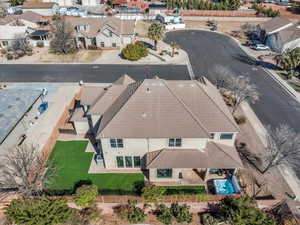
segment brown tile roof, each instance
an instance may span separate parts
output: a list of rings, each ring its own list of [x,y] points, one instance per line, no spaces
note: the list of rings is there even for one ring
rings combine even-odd
[[[24,14],[18,15],[18,19],[22,19],[35,23],[46,21],[47,21],[42,15],[32,11],[25,11],[27,12],[22,13]]]
[[[22,14],[18,15],[8,15],[5,17],[4,18],[0,18],[0,25],[5,25],[13,22],[17,20],[17,19],[21,19],[35,23],[40,22],[47,21],[43,16],[39,14],[32,11],[27,11]]]
[[[280,31],[278,33],[282,42],[282,43],[286,43],[296,40],[300,38],[300,30],[296,25],[292,25],[294,26],[291,26]]]
[[[287,19],[280,17],[276,17],[274,18],[269,20],[261,24],[260,25],[261,29],[265,30],[268,33],[270,33],[282,27],[292,23],[292,22]]]
[[[84,117],[84,113],[83,108],[76,108],[71,117],[69,121],[71,122],[82,121],[87,121],[87,117]]]
[[[86,105],[94,105],[95,102],[104,94],[105,90],[105,88],[97,86],[93,86],[85,85],[82,89],[82,93],[80,98],[81,104]]]
[[[125,74],[121,76],[118,80],[113,83],[116,85],[128,85],[132,83],[136,82],[136,81],[126,74]]]
[[[121,20],[117,18],[113,17],[99,18],[88,18],[76,17],[72,17],[70,18],[66,18],[66,21],[70,23],[74,28],[78,25],[89,25],[88,30],[84,33],[83,34],[85,35],[89,38],[95,37],[98,33],[101,30],[106,28],[107,26],[113,32],[119,35],[130,35],[134,34],[135,25],[135,21],[133,20]]]
[[[47,8],[51,8],[57,3],[49,2],[44,2],[37,0],[28,0],[24,2],[22,6],[23,9],[38,9]]]
[[[113,85],[104,92],[94,105],[93,104],[91,108],[89,111],[90,114],[95,115],[103,115],[104,113],[114,102],[121,94],[126,88],[126,86],[122,85]]]
[[[229,146],[213,143],[215,142],[208,142],[204,150],[194,149],[184,149],[180,148],[174,149],[164,149],[148,153],[146,156],[147,169],[154,168],[220,168],[224,169],[229,168],[242,168],[243,165],[235,148]]]
[[[111,105],[105,112],[100,123],[98,138],[104,137],[141,138],[149,137],[154,138],[169,138],[173,137],[192,138],[202,138],[209,137],[211,132],[238,132],[239,130],[233,118],[218,91],[210,82],[205,79],[206,85],[194,80],[190,81],[168,81],[157,78],[158,79],[147,79],[142,82],[138,82],[130,84]],[[101,104],[97,107],[101,109]]]

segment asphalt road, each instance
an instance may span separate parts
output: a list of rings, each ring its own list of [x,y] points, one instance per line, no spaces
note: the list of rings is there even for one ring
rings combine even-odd
[[[213,82],[215,75],[214,67],[217,65],[221,65],[232,71],[236,75],[242,75],[250,78],[253,83],[257,85],[258,90],[261,96],[259,101],[255,104],[253,106],[254,111],[265,125],[277,126],[282,123],[286,123],[287,124],[298,132],[300,132],[300,103],[293,98],[259,66],[249,65],[246,54],[242,51],[236,42],[229,37],[216,33],[197,30],[199,31],[179,31],[167,33],[166,42],[174,41],[182,48],[187,51],[195,74],[195,76],[203,75]]]
[[[92,83],[94,82],[101,83],[112,83],[125,73],[137,80],[146,78],[150,78],[156,75],[162,78],[171,80],[180,79],[184,80],[186,79],[190,79],[186,65],[112,65],[74,64],[34,64],[36,65],[28,64],[2,64],[0,67],[0,82],[78,82],[81,80]]]

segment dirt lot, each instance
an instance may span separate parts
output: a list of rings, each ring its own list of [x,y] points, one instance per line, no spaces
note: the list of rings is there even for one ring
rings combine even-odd
[[[35,47],[33,50],[33,55],[31,56],[25,56],[18,59],[8,61],[9,63],[73,63],[86,63],[95,61],[102,54],[102,50],[80,50],[73,54],[65,55],[58,55],[49,53],[49,48],[47,47],[39,48]],[[5,62],[3,63],[7,62],[6,58],[5,57],[4,55],[0,55],[0,61]]]

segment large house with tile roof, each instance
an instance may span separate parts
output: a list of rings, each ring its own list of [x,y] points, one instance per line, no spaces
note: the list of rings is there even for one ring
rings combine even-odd
[[[195,174],[204,181],[212,168],[226,169],[232,172],[243,166],[234,144],[239,128],[224,102],[217,89],[205,77],[198,80],[164,80],[157,77],[137,82],[125,74],[109,87],[83,86],[81,98],[70,120],[73,124],[77,133],[91,133],[98,142],[98,153],[103,159],[100,164],[96,165],[104,171],[121,171],[125,172],[144,171],[149,182],[157,184],[169,183],[180,184],[190,184],[192,179]]]
[[[262,42],[263,43],[269,46],[272,50],[277,52],[282,53],[288,49],[293,49],[297,47],[300,47],[300,29],[298,25],[289,20],[285,18],[279,17],[277,17],[258,25],[258,34],[259,38]]]
[[[114,17],[100,18],[86,18],[73,17],[65,19],[71,25],[74,30],[75,40],[78,46],[84,48],[89,48],[89,46],[96,46],[99,48],[119,48],[123,46],[133,42],[135,37],[135,30],[136,20],[122,20]]]

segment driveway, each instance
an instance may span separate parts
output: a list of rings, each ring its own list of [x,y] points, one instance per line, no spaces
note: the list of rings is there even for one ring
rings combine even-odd
[[[112,83],[125,73],[138,80],[146,78],[150,78],[156,75],[164,79],[175,80],[181,79],[183,80],[190,79],[186,65],[116,65],[112,65],[74,64],[0,64],[0,82],[79,82],[80,80],[91,83],[97,82],[98,83]]]

